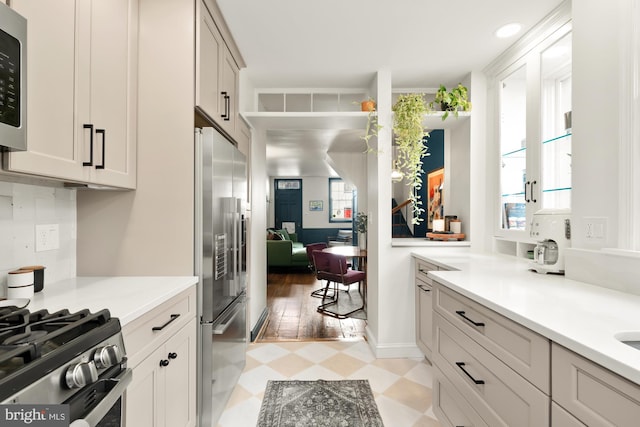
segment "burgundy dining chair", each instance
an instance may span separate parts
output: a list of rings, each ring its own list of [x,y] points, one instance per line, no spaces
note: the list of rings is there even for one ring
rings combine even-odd
[[[327,281],[326,285],[323,292],[323,303],[317,307],[317,311],[340,319],[346,318],[365,307],[363,297],[361,306],[347,312],[343,313],[337,311],[339,303],[339,285],[344,285],[347,289],[348,294],[352,285],[358,283],[358,291],[362,297],[362,287],[366,278],[366,272],[348,268],[347,260],[345,256],[319,251],[312,252],[316,269],[318,279]],[[333,297],[327,295],[333,282]],[[335,305],[335,311],[328,309]],[[326,303],[325,299],[330,299]]]
[[[316,279],[317,277],[317,271],[314,260],[313,256],[313,252],[317,251],[321,251],[329,246],[326,244],[328,243],[321,242],[317,243],[313,243],[306,245],[306,251],[308,259],[309,264],[309,268],[316,273]],[[312,297],[322,298],[325,288],[323,287],[313,291],[311,294]]]

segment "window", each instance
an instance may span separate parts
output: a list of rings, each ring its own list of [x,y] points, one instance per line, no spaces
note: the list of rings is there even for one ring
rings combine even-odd
[[[354,192],[352,187],[339,178],[329,178],[329,193],[330,215],[329,222],[352,222]]]

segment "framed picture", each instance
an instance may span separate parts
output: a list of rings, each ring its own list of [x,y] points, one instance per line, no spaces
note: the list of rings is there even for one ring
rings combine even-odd
[[[321,200],[310,200],[309,203],[309,211],[323,211],[323,201]]]
[[[444,219],[443,195],[444,177],[444,168],[439,168],[428,173],[427,178],[427,228],[431,230],[433,229],[433,219]]]

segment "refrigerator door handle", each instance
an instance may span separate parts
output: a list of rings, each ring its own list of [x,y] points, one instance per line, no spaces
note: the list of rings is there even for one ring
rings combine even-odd
[[[233,308],[226,313],[222,315],[220,320],[213,325],[213,335],[223,335],[232,323],[239,313],[240,314],[243,308],[243,302],[238,302],[240,303],[235,304]]]

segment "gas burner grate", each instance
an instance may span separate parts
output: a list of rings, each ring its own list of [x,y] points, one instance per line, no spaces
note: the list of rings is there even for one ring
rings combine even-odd
[[[67,309],[51,313],[46,310],[42,310],[31,313],[26,310],[15,310],[9,313],[0,311],[0,401],[50,373],[83,352],[91,349],[109,337],[120,334],[121,328],[118,319],[112,318],[107,309],[91,313],[88,309],[70,313]]]

